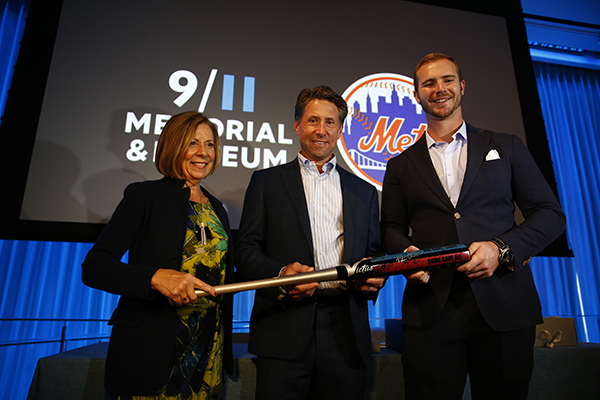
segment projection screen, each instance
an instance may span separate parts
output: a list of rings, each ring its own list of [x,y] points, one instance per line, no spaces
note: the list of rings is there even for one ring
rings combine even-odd
[[[2,126],[2,175],[10,189],[4,197],[2,238],[93,241],[121,199],[124,188],[131,182],[161,178],[152,161],[161,129],[171,115],[190,110],[203,111],[218,125],[224,153],[218,170],[202,184],[226,205],[233,229],[238,228],[245,189],[253,171],[294,160],[300,147],[292,124],[296,97],[303,88],[326,84],[344,96],[350,109],[336,153],[339,164],[380,188],[387,160],[415,142],[424,130],[425,119],[412,94],[412,74],[417,61],[428,52],[450,53],[461,65],[466,85],[463,116],[472,125],[519,135],[526,142],[538,141],[536,159],[554,186],[539,105],[527,103],[538,99],[530,63],[520,57],[528,57],[518,0],[485,11],[481,5],[456,8],[398,0],[353,1],[253,2],[241,1],[165,0],[85,2],[66,0],[42,5],[34,1]]]

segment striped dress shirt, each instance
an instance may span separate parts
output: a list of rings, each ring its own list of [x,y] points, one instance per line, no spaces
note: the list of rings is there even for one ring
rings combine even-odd
[[[335,169],[337,164],[335,154],[330,161],[323,166],[323,172],[320,173],[315,163],[307,159],[300,153],[298,157],[309,216],[314,250],[315,270],[337,266],[343,263],[344,237],[343,208],[343,202],[339,172]],[[318,293],[323,294],[336,294],[345,288],[345,281],[320,282]]]

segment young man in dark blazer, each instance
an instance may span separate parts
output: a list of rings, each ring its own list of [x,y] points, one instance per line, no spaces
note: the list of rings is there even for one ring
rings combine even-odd
[[[536,325],[542,322],[541,307],[528,261],[564,231],[565,217],[554,195],[522,141],[516,136],[479,129],[466,124],[462,117],[461,100],[466,86],[458,65],[450,56],[434,53],[423,58],[415,70],[415,98],[423,108],[427,121],[427,131],[418,142],[388,163],[383,186],[382,209],[382,231],[385,250],[392,253],[458,243],[469,245],[472,259],[455,270],[445,269],[408,275],[402,310],[404,333],[403,361],[407,399],[461,399],[467,373],[470,377],[472,397],[490,399],[526,399],[533,366],[533,347]],[[515,202],[525,217],[524,222],[517,226],[514,218]]]
[[[301,148],[297,158],[286,164],[255,172],[252,177],[245,196],[235,262],[242,279],[253,280],[300,273],[357,261],[374,254],[380,245],[378,197],[374,187],[338,166],[333,151],[342,132],[347,107],[343,98],[324,85],[312,89],[304,89],[298,97],[295,114],[295,131],[299,136]],[[362,399],[365,391],[366,368],[370,360],[370,331],[368,319],[367,300],[375,298],[385,281],[381,278],[372,278],[365,281],[339,281],[257,290],[250,323],[249,351],[258,356],[256,399]]]

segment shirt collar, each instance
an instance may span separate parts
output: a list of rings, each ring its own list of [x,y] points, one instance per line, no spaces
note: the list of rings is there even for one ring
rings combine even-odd
[[[467,142],[467,128],[466,123],[463,119],[462,125],[454,135],[453,133],[453,139],[456,140]],[[437,142],[430,136],[428,132],[425,133],[426,137],[427,147],[430,148],[435,145],[436,145]]]
[[[315,162],[309,160],[299,152],[298,155],[298,161],[302,169],[308,170],[312,168],[317,171],[318,171],[317,167]],[[333,154],[331,159],[323,165],[323,172],[328,174],[332,172],[335,168],[337,164],[337,160],[335,154]]]

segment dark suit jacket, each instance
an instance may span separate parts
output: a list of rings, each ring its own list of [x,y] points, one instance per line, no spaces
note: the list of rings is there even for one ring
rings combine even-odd
[[[184,182],[169,178],[132,184],[126,188],[124,197],[116,209],[111,219],[88,254],[83,264],[82,279],[85,285],[122,296],[109,322],[113,326],[106,364],[105,387],[110,393],[139,395],[152,394],[161,389],[169,377],[174,364],[176,310],[168,302],[167,297],[150,288],[151,278],[159,268],[180,269],[186,228],[187,206],[190,193],[189,188],[183,188]],[[227,215],[222,205],[214,196],[203,189],[230,238],[226,274],[227,281],[232,282],[234,278],[231,236]],[[225,319],[226,345],[225,364],[230,371],[233,363],[231,348],[232,295],[223,298],[223,315]],[[121,258],[129,249],[129,260],[127,264],[120,262]]]
[[[236,268],[244,280],[255,280],[278,276],[282,267],[294,262],[314,266],[312,237],[306,200],[298,160],[294,158],[292,162],[254,173],[246,192],[236,251]],[[278,300],[278,288],[269,288],[256,291],[250,326],[249,351],[256,355],[288,359],[294,359],[306,348],[313,325],[315,314],[315,298]],[[340,176],[343,201],[344,235],[344,262],[352,263],[372,254],[379,248],[378,196],[373,186],[337,166]],[[354,331],[362,358],[367,363],[370,358],[370,331],[368,319],[367,299],[349,284],[349,289],[354,290],[348,297]]]
[[[382,230],[386,252],[390,253],[403,252],[411,243],[422,249],[444,245],[460,243],[468,245],[476,241],[485,241],[498,236],[511,247],[515,257],[515,272],[510,272],[501,265],[492,277],[471,282],[471,286],[482,314],[490,326],[499,331],[507,331],[532,326],[542,322],[540,304],[528,260],[549,244],[564,230],[565,218],[555,197],[530,154],[517,136],[483,130],[467,125],[468,145],[468,160],[463,184],[456,208],[451,203],[435,171],[428,152],[425,136],[403,153],[388,162],[383,188],[382,209]],[[447,300],[453,277],[453,269],[433,271],[428,285],[407,284],[403,302],[403,323],[420,327],[431,326]],[[517,226],[514,219],[515,201],[526,220]],[[486,155],[495,148],[501,159],[486,161]],[[413,236],[408,237],[410,228]]]

